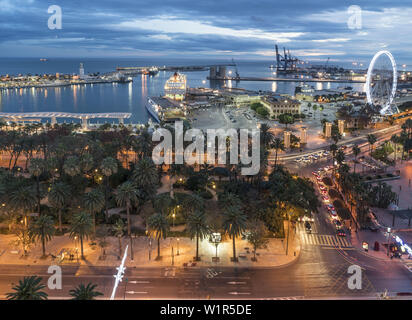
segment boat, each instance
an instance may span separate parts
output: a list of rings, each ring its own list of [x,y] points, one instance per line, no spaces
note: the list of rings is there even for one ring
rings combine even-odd
[[[41,58],[40,61],[44,62],[49,60],[45,58]]]
[[[160,123],[159,114],[159,110],[160,106],[153,101],[151,97],[148,97],[146,101],[146,102],[145,106],[150,115],[158,122]]]
[[[167,80],[164,88],[165,92],[165,96],[174,100],[176,100],[181,101],[185,99],[186,91],[186,76],[183,74],[176,72],[175,72],[173,76],[172,76]]]

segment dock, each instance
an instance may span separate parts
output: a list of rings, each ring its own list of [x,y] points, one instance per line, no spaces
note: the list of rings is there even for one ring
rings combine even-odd
[[[223,81],[257,81],[284,82],[316,82],[347,83],[365,83],[366,81],[359,80],[339,79],[328,79],[306,78],[290,78],[270,77],[207,77],[208,80]]]

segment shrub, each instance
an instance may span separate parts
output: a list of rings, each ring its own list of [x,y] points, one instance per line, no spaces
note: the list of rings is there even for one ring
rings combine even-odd
[[[262,107],[257,108],[256,112],[260,115],[264,117],[267,117],[269,114],[269,112],[266,107],[262,106]]]

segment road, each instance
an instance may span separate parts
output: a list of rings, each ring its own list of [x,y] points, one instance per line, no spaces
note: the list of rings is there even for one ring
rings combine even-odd
[[[293,264],[280,268],[245,268],[227,267],[205,268],[194,267],[185,269],[179,267],[171,268],[139,268],[127,269],[125,276],[128,281],[123,281],[118,288],[116,299],[282,299],[343,298],[376,297],[378,292],[412,292],[412,274],[398,260],[386,261],[378,260],[354,249],[348,241],[336,240],[335,231],[326,214],[326,209],[322,208],[315,216],[312,233],[309,238],[302,225],[298,224],[295,235],[301,238],[301,255]],[[113,274],[117,271],[113,268],[85,266],[63,266],[63,290],[47,290],[51,298],[69,298],[69,290],[80,283],[94,282],[107,300],[110,297],[114,282]],[[25,266],[4,265],[0,267],[0,298],[10,291],[11,285],[26,275],[39,275],[48,279],[47,268],[39,266]],[[347,285],[349,276],[348,267],[355,264],[362,268],[362,290],[350,290]],[[318,163],[298,170],[301,175],[308,176]]]
[[[412,275],[399,260],[383,261],[369,256],[352,247],[349,240],[337,240],[334,228],[328,218],[326,210],[323,206],[315,216],[312,234],[308,237],[302,225],[298,224],[295,233],[301,240],[301,254],[293,264],[280,268],[246,268],[226,267],[204,268],[199,267],[183,268],[134,268],[126,270],[125,279],[120,285],[115,299],[282,299],[343,298],[376,297],[377,293],[386,291],[393,292],[412,292]],[[60,299],[69,298],[69,290],[81,283],[95,282],[106,300],[110,297],[114,282],[115,269],[106,267],[80,266],[63,266],[63,288],[59,290],[46,290],[51,298]],[[38,275],[43,277],[45,284],[48,277],[46,266],[0,265],[0,299],[4,296],[18,280],[27,275]],[[350,290],[347,285],[349,276],[348,269],[352,265],[359,265],[362,269],[362,290]],[[288,162],[286,167],[302,176],[311,177],[311,172],[316,168],[327,165],[327,162],[319,162],[303,167],[292,162]],[[393,132],[384,135],[381,140]]]

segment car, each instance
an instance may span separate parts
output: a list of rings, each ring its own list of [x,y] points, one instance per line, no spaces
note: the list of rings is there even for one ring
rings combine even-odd
[[[319,174],[318,173],[313,171],[312,174],[313,175],[317,177],[319,177]]]
[[[327,191],[327,187],[326,187],[322,185],[319,186],[319,187],[321,191]]]
[[[327,196],[328,194],[329,193],[325,190],[326,191],[321,191],[321,192],[323,196]]]
[[[337,236],[344,237],[346,236],[346,232],[344,230],[340,229],[338,229],[337,232]]]
[[[326,207],[329,211],[334,210],[335,210],[334,206],[332,204],[328,204],[327,206],[326,204]]]
[[[305,221],[305,225],[304,223],[307,232],[310,232],[311,230],[311,223],[310,225],[309,221]]]
[[[323,201],[326,203],[328,203],[330,199],[328,198],[330,197],[323,195],[325,196],[322,196]]]
[[[322,177],[318,176],[317,179],[317,181],[322,181]]]
[[[336,229],[340,229],[342,228],[342,224],[338,219],[334,219],[333,222],[335,225]]]

